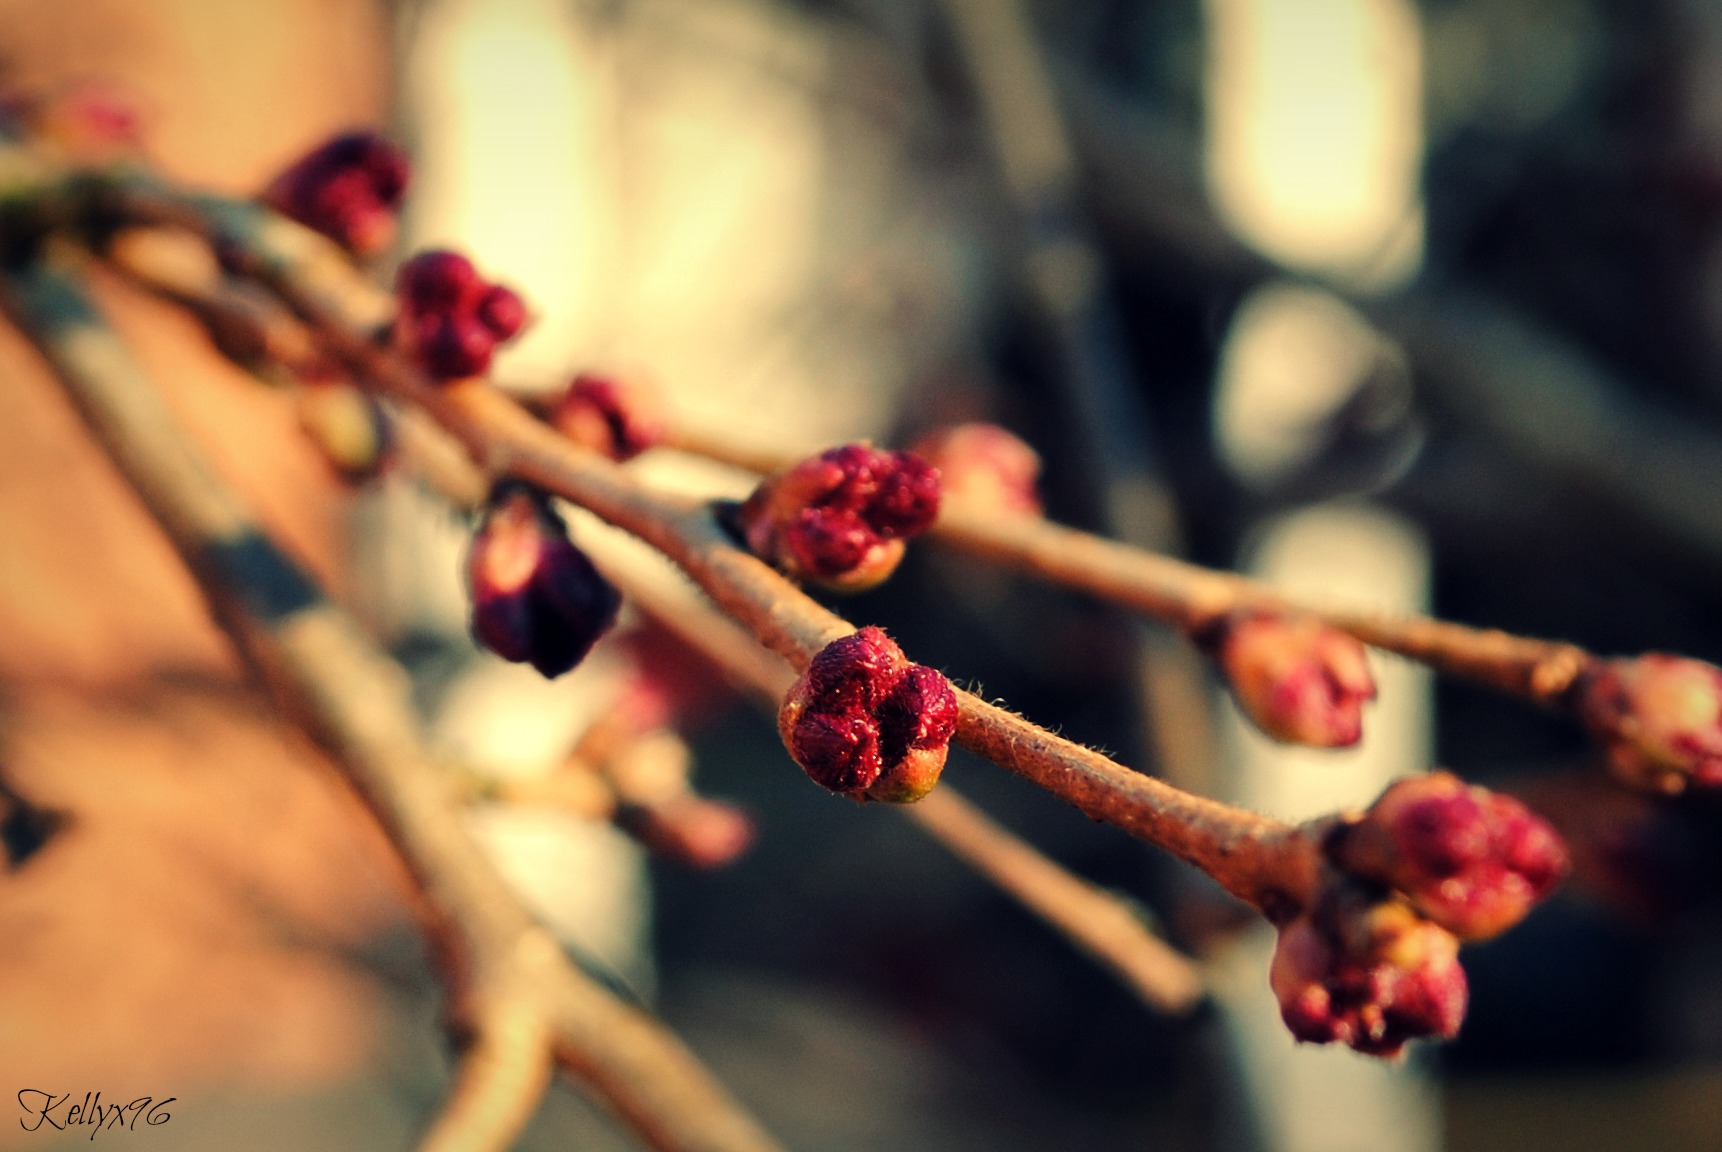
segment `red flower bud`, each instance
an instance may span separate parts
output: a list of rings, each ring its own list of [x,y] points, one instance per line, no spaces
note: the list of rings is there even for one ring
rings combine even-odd
[[[1394,783],[1357,822],[1338,826],[1327,842],[1328,856],[1350,872],[1399,890],[1425,916],[1465,940],[1488,939],[1514,924],[1551,891],[1567,871],[1567,851],[1552,826],[1515,799],[1467,784],[1448,772],[1438,772]]]
[[[999,426],[986,423],[968,423],[949,427],[924,436],[909,448],[938,470],[945,497],[977,508],[998,513],[1037,516],[1043,511],[1036,484],[1042,467],[1038,454],[1026,443]]]
[[[509,661],[532,664],[544,677],[555,678],[575,666],[614,622],[620,605],[620,597],[569,539],[564,523],[540,493],[521,487],[509,487],[494,497],[473,540],[466,567],[473,606],[472,629],[477,643]]]
[[[356,255],[369,256],[385,250],[395,239],[396,217],[410,178],[410,163],[404,151],[388,140],[369,131],[356,131],[334,137],[292,165],[270,184],[263,195],[264,204],[326,236]]]
[[[399,306],[395,327],[395,342],[436,378],[453,379],[481,374],[489,368],[495,345],[516,336],[526,322],[525,305],[513,290],[483,281],[467,258],[451,251],[436,250],[419,253],[400,267],[396,288]]]
[[[602,375],[583,373],[575,377],[567,392],[556,401],[549,414],[549,422],[572,441],[609,458],[620,461],[630,459],[661,441],[663,434],[661,401],[654,391],[638,381],[625,381]]]
[[[1578,711],[1582,720],[1605,746],[1615,775],[1632,785],[1669,793],[1681,792],[1689,783],[1704,787],[1722,787],[1722,670],[1706,662],[1653,652],[1636,658],[1609,660],[1585,677],[1579,685]]]
[[[791,690],[779,711],[779,731],[789,752],[815,782],[830,790],[859,799],[906,802],[919,799],[933,789],[942,771],[958,718],[957,698],[947,679],[931,668],[909,663],[899,647],[879,628],[869,627],[828,644],[816,655]]]
[[[375,398],[350,384],[324,383],[306,386],[298,396],[298,415],[301,426],[339,475],[352,482],[368,479],[379,473],[386,464],[392,443],[392,435],[387,415]]]
[[[1356,743],[1362,735],[1362,705],[1377,694],[1361,642],[1310,617],[1263,611],[1245,611],[1227,618],[1205,642],[1210,646],[1239,706],[1262,731],[1279,741],[1322,747],[1345,747]]]
[[[763,481],[739,511],[740,525],[751,550],[793,576],[810,579],[841,591],[861,591],[886,579],[901,559],[904,539],[926,530],[937,516],[940,496],[939,473],[913,453],[879,451],[864,443],[830,450]]]
[[[1462,1023],[1469,992],[1464,972],[1457,960],[1458,941],[1441,927],[1421,919],[1401,902],[1379,899],[1355,884],[1342,882],[1310,913],[1298,916],[1281,927],[1268,978],[1288,1028],[1298,1040],[1315,1043],[1342,1042],[1362,1053],[1386,1057],[1397,1055],[1407,1041],[1423,1037],[1453,1038]]]

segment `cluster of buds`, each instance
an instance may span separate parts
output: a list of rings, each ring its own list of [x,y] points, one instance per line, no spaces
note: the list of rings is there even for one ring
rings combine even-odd
[[[571,441],[617,462],[630,459],[662,441],[664,429],[662,400],[654,390],[637,380],[624,380],[604,375],[583,373],[575,377],[568,390],[555,400],[547,414],[548,422]]]
[[[395,326],[395,342],[433,377],[446,380],[483,374],[489,367],[495,346],[519,334],[528,318],[523,300],[509,288],[483,281],[469,259],[452,251],[434,250],[418,254],[400,266],[396,287],[398,310]]]
[[[1468,995],[1466,976],[1457,959],[1458,941],[1450,932],[1423,918],[1400,899],[1356,879],[1330,874],[1312,908],[1281,926],[1268,977],[1286,1026],[1299,1041],[1318,1043],[1340,1042],[1369,1055],[1394,1057],[1408,1041],[1425,1037],[1455,1037],[1464,1017]]]
[[[904,552],[904,540],[927,529],[937,517],[941,492],[939,472],[914,453],[877,450],[862,442],[830,450],[764,480],[739,510],[739,525],[750,549],[793,577],[809,579],[839,591],[859,591],[880,583],[894,571]]]
[[[1209,650],[1226,679],[1241,710],[1268,735],[1283,742],[1320,747],[1348,747],[1362,738],[1362,706],[1377,695],[1364,647],[1358,640],[1307,615],[1264,610],[1244,610],[1230,615],[1197,633],[1196,641]]]
[[[997,425],[986,423],[964,423],[932,432],[915,442],[909,449],[938,470],[944,496],[952,501],[995,514],[1038,516],[1043,511],[1037,485],[1041,469],[1040,457],[1029,444]]]
[[[832,791],[858,799],[912,803],[932,790],[941,774],[958,720],[958,702],[949,681],[934,669],[909,662],[899,647],[879,628],[867,627],[821,648],[787,696],[777,716],[780,734],[792,757],[816,783]]]
[[[1515,799],[1469,784],[1444,771],[1398,781],[1386,790],[1362,816],[1336,825],[1323,844],[1330,859],[1348,872],[1398,890],[1424,916],[1467,942],[1489,938],[1512,926],[1553,889],[1567,870],[1567,851],[1552,826]]]
[[[385,138],[366,130],[340,134],[313,150],[275,178],[261,197],[268,207],[324,235],[359,257],[369,257],[384,251],[395,241],[397,212],[407,190],[411,167],[405,151]]]
[[[1577,688],[1576,707],[1582,720],[1604,746],[1616,776],[1636,787],[1673,794],[1689,786],[1722,787],[1722,669],[1702,661],[1652,652],[1635,658],[1606,661],[1585,676]]]
[[[392,445],[392,430],[386,413],[376,399],[353,385],[339,382],[310,383],[299,393],[297,407],[300,426],[337,474],[348,481],[359,482],[376,476],[387,463]]]
[[[616,620],[621,597],[570,540],[565,524],[542,493],[522,485],[500,487],[485,511],[469,552],[467,573],[472,605],[472,632],[479,645],[512,662],[529,663],[548,679],[559,676],[576,665]]]

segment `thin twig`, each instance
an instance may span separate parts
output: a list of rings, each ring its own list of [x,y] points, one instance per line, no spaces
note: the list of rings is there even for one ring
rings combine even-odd
[[[531,1032],[516,1030],[516,1007],[489,1018],[485,1006],[529,995],[543,1014],[558,1061],[584,1078],[657,1149],[761,1151],[777,1147],[667,1031],[640,1011],[619,1001],[567,962],[547,932],[533,922],[450,808],[437,768],[422,746],[404,675],[258,530],[243,505],[194,448],[128,350],[94,312],[75,277],[43,258],[6,276],[9,302],[110,454],[197,577],[214,611],[243,654],[264,673],[294,715],[344,769],[420,885],[432,914],[428,928],[455,991],[454,1016],[479,1026],[481,1065],[461,1071],[451,1109],[433,1130],[444,1148],[502,1149],[527,1116],[536,1063]]]
[[[1580,647],[1420,617],[1382,617],[1291,600],[1260,583],[1234,573],[1214,570],[1032,516],[1004,515],[947,498],[927,538],[978,557],[1080,591],[1171,624],[1187,632],[1199,632],[1227,614],[1248,610],[1277,610],[1312,615],[1370,645],[1424,663],[1442,673],[1475,681],[1546,704],[1555,705],[1596,658]],[[675,428],[667,436],[667,445],[749,471],[776,471],[794,460],[746,446],[733,448],[715,436]]]

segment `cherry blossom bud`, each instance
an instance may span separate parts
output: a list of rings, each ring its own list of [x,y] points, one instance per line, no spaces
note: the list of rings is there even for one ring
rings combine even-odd
[[[1390,898],[1384,899],[1355,883],[1342,881],[1312,912],[1298,916],[1281,927],[1268,978],[1287,1026],[1297,1040],[1315,1043],[1341,1042],[1365,1054],[1395,1057],[1409,1040],[1424,1037],[1451,1038],[1457,1034],[1466,1008],[1469,987],[1457,958],[1458,941],[1442,928],[1418,917],[1408,906]]]
[[[1652,652],[1636,658],[1609,660],[1580,681],[1577,713],[1606,748],[1615,775],[1634,786],[1675,794],[1690,784],[1706,787],[1722,787],[1722,669],[1703,661]]]
[[[548,679],[558,676],[575,666],[615,621],[621,598],[569,539],[564,523],[541,493],[519,486],[505,488],[494,497],[473,540],[466,570],[473,604],[472,631],[479,645],[512,662],[531,664]]]
[[[620,461],[630,459],[660,442],[663,436],[662,403],[656,392],[637,380],[624,381],[613,377],[587,373],[576,376],[567,392],[556,401],[549,414],[549,422],[572,441],[609,458]]]
[[[302,428],[339,475],[350,481],[361,481],[375,476],[385,466],[392,443],[392,434],[387,416],[376,399],[348,383],[324,383],[306,386],[298,396],[298,417]]]
[[[899,647],[879,628],[868,627],[823,647],[794,685],[779,712],[779,731],[789,752],[815,782],[828,789],[854,798],[904,803],[920,799],[934,787],[942,771],[958,718],[957,698],[947,679],[933,669],[909,663]]]
[[[1353,746],[1362,736],[1362,705],[1377,694],[1361,642],[1311,617],[1267,611],[1244,611],[1227,618],[1204,641],[1212,650],[1239,706],[1261,730],[1278,741],[1321,747]]]
[[[489,368],[495,345],[518,335],[526,321],[525,305],[513,290],[483,281],[468,258],[450,251],[434,250],[418,254],[403,264],[397,276],[398,313],[395,326],[395,343],[419,362],[430,375],[447,380],[482,374]]]
[[[1567,870],[1567,852],[1554,828],[1514,798],[1469,785],[1450,773],[1438,772],[1394,783],[1357,822],[1338,826],[1327,842],[1328,855],[1349,872],[1399,890],[1423,915],[1465,940],[1488,939],[1513,925],[1552,890]]]
[[[292,165],[271,183],[262,197],[267,206],[328,237],[357,256],[371,256],[382,251],[395,241],[397,213],[410,179],[410,163],[404,151],[390,141],[370,131],[354,131],[334,137]]]
[[[880,451],[862,442],[827,451],[763,481],[739,511],[740,526],[750,549],[794,577],[810,579],[840,591],[862,591],[887,579],[902,557],[905,539],[926,530],[937,516],[941,492],[938,472],[913,453]]]
[[[946,498],[995,513],[1037,516],[1043,511],[1036,484],[1042,467],[1040,457],[1027,443],[997,425],[986,423],[966,423],[935,431],[917,441],[910,449],[938,470]]]

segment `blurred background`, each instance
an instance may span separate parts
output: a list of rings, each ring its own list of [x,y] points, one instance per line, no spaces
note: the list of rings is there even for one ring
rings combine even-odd
[[[1040,450],[1050,516],[1324,598],[1573,640],[1608,654],[1663,649],[1722,659],[1722,11],[1704,0],[290,0],[30,3],[0,2],[0,83],[27,93],[98,79],[138,100],[148,154],[175,178],[247,193],[336,129],[385,126],[416,156],[402,249],[453,244],[530,300],[536,323],[497,371],[521,392],[553,390],[587,368],[649,376],[691,425],[759,447],[805,449],[865,436],[896,445],[953,420],[997,420]],[[1519,929],[1465,954],[1474,1001],[1461,1038],[1392,1066],[1289,1042],[1266,990],[1266,935],[1200,877],[986,765],[954,755],[949,779],[1060,862],[1125,894],[1211,974],[1214,999],[1188,1019],[1161,1017],[898,816],[822,794],[789,765],[769,721],[737,703],[691,732],[701,790],[750,807],[759,839],[741,862],[707,873],[649,859],[612,827],[490,806],[471,825],[576,956],[662,1013],[794,1149],[1167,1149],[1301,1152],[1715,1148],[1722,1143],[1722,813],[1709,799],[1650,800],[1616,789],[1571,723],[1378,657],[1382,694],[1356,752],[1289,754],[1250,734],[1181,640],[1087,602],[924,545],[891,583],[840,610],[889,629],[914,657],[1134,766],[1289,819],[1367,801],[1392,777],[1437,763],[1528,800],[1570,837],[1574,879]],[[171,1125],[125,1138],[160,1148],[405,1148],[447,1082],[437,994],[397,865],[333,774],[249,689],[184,577],[15,332],[0,332],[0,820],[0,1089],[179,1097]],[[223,364],[188,321],[107,284],[102,295],[200,439],[283,539],[407,661],[444,754],[501,773],[543,772],[614,698],[630,657],[617,645],[554,684],[471,649],[458,571],[466,528],[400,477],[358,492],[336,483],[297,437],[290,400]],[[630,1147],[612,1125],[567,1087],[556,1088],[521,1147]],[[640,467],[665,483],[744,493],[737,477],[648,457]],[[58,1146],[0,1121],[0,1149]]]

